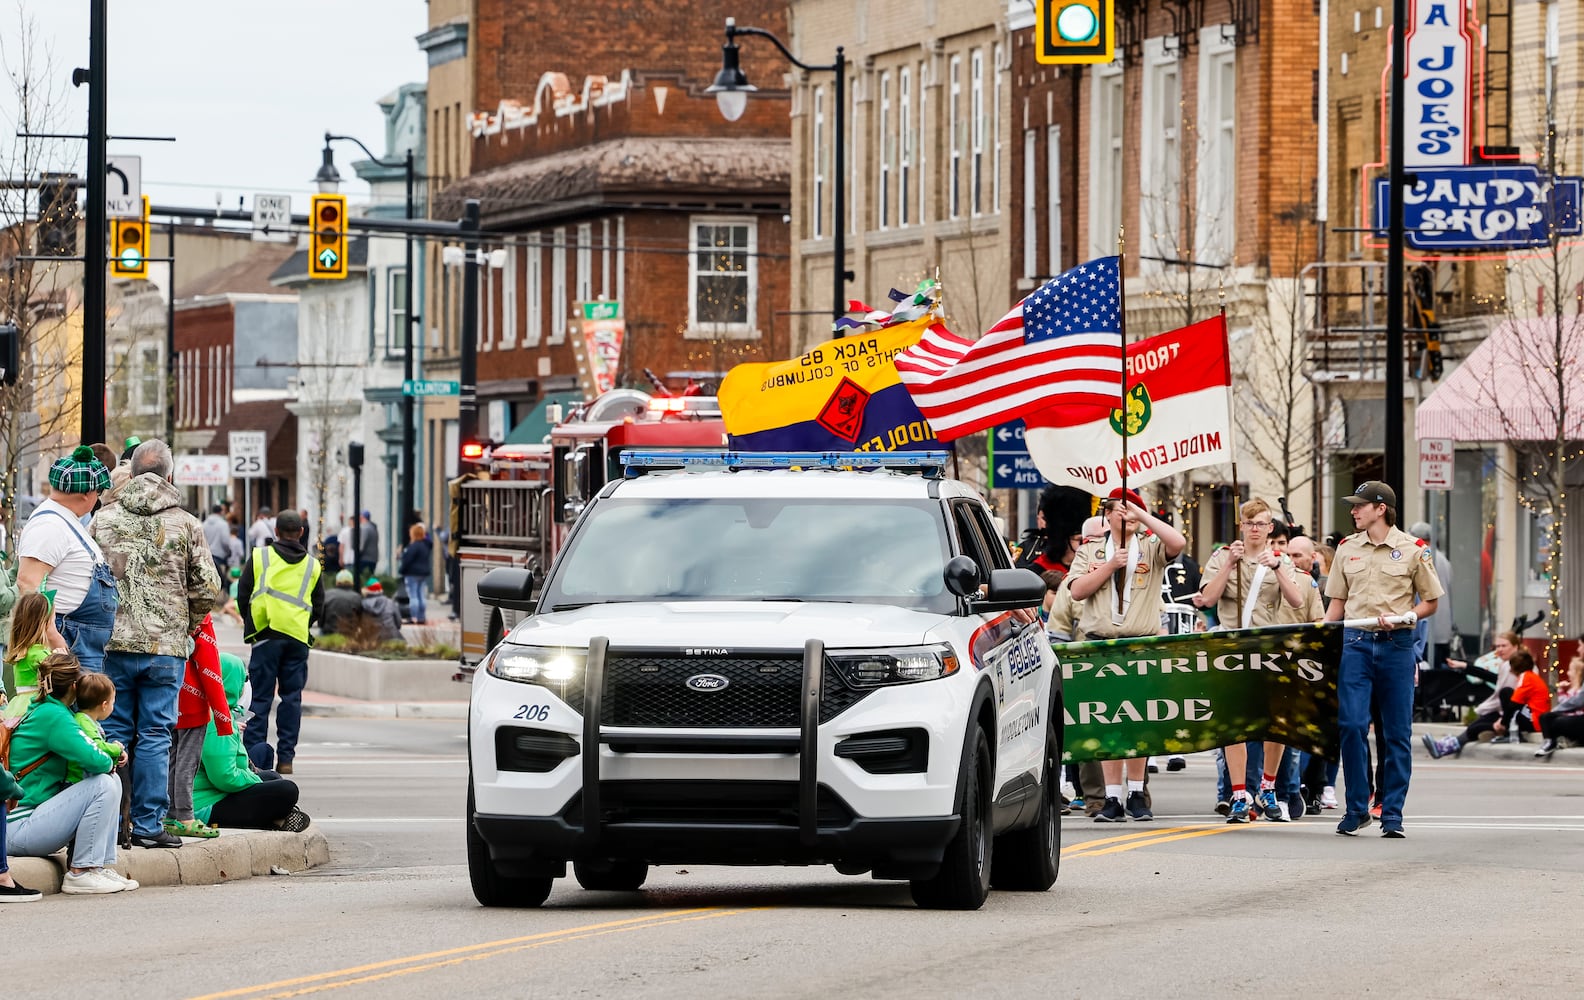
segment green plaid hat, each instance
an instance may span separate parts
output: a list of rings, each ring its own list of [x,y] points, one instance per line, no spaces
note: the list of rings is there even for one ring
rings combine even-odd
[[[71,454],[56,461],[51,467],[49,474],[49,482],[54,489],[62,493],[73,494],[84,494],[96,491],[101,493],[108,492],[111,487],[109,471],[95,456],[90,446],[79,445]]]

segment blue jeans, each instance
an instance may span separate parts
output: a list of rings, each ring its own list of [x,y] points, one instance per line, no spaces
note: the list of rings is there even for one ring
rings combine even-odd
[[[1411,729],[1415,683],[1414,630],[1408,629],[1373,631],[1345,629],[1338,679],[1339,713],[1343,774],[1345,781],[1347,813],[1355,819],[1368,815],[1371,784],[1368,742],[1372,699],[1378,709],[1385,745],[1382,782],[1378,794],[1382,804],[1381,822],[1384,829],[1401,828],[1411,771]]]
[[[105,655],[104,672],[115,685],[116,697],[111,715],[104,721],[105,738],[131,748],[132,786],[129,814],[133,833],[142,837],[159,835],[169,804],[168,779],[170,750],[177,717],[177,704],[186,663],[181,657],[110,651]]]
[[[115,864],[121,793],[120,779],[113,774],[86,775],[82,781],[67,786],[33,810],[27,817],[8,822],[9,851],[18,857],[47,857],[76,839],[70,863],[73,868],[96,868]]]
[[[423,623],[427,621],[426,613],[425,592],[428,585],[428,578],[423,576],[404,576],[403,580],[409,600],[409,616],[418,623]]]
[[[293,761],[301,724],[301,700],[307,677],[309,646],[290,638],[271,638],[254,645],[249,664],[249,674],[252,690],[250,707],[251,716],[243,732],[243,744],[250,754],[255,746],[267,742],[271,709],[278,687],[280,700],[277,722],[276,761],[288,764]]]

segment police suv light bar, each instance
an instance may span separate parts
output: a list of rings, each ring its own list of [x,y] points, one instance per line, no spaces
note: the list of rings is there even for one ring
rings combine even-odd
[[[930,478],[941,478],[948,458],[946,451],[896,452],[785,452],[669,451],[623,450],[619,456],[629,479],[650,470],[691,468],[738,469],[876,469],[915,471]]]

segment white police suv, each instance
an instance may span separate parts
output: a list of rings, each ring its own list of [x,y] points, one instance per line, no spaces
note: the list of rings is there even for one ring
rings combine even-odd
[[[493,570],[478,586],[485,604],[530,612],[486,657],[474,678],[469,720],[468,857],[473,893],[488,906],[538,906],[571,860],[579,883],[589,889],[636,890],[653,864],[830,864],[845,873],[908,881],[920,906],[975,910],[992,887],[1044,892],[1058,877],[1062,700],[1054,656],[1034,613],[1045,591],[1039,576],[1013,566],[984,502],[971,488],[943,476],[945,453],[784,454],[627,452],[627,477],[607,485],[583,512],[539,590],[526,569]]]

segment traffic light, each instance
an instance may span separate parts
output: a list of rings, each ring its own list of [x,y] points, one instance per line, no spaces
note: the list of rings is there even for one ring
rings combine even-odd
[[[359,469],[363,466],[365,457],[365,449],[363,443],[354,441],[348,443],[346,454],[348,466],[354,470]]]
[[[1039,63],[1050,64],[1110,63],[1114,56],[1114,12],[1112,0],[1037,0],[1036,58]]]
[[[36,253],[40,256],[73,257],[77,255],[77,226],[79,215],[76,192],[76,176],[69,174],[44,174],[37,187],[38,205],[38,220],[36,234]]]
[[[149,228],[148,219],[150,208],[149,197],[143,196],[143,213],[141,218],[119,218],[110,220],[112,229],[112,251],[110,263],[112,276],[125,278],[146,279],[148,275],[147,261]]]
[[[8,386],[15,385],[19,378],[21,358],[21,335],[19,329],[15,324],[5,323],[0,325],[0,386]]]
[[[310,216],[312,231],[309,243],[308,274],[311,279],[344,279],[347,275],[346,196],[337,194],[317,194],[312,197]]]

